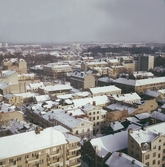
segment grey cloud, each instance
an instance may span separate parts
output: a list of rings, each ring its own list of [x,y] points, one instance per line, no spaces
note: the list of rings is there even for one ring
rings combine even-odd
[[[159,0],[109,0],[48,0],[50,1],[44,0],[0,0],[0,15],[4,17],[0,17],[0,39],[9,42],[65,42],[86,41],[109,42],[119,42],[160,41],[165,40],[165,6],[163,1]]]

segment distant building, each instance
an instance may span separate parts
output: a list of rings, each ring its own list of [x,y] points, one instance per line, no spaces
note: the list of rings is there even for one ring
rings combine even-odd
[[[92,74],[84,72],[75,72],[70,75],[70,80],[71,86],[75,87],[73,88],[81,89],[85,89],[95,87],[95,78]]]
[[[2,66],[4,70],[15,70],[19,73],[27,73],[27,63],[24,59],[12,58],[7,58],[2,61]]]
[[[122,89],[123,93],[126,93],[135,92],[139,94],[141,93],[141,94],[145,92],[147,89],[154,90],[164,89],[165,87],[165,77],[154,77],[152,78],[142,79],[136,80],[124,78],[119,78],[115,80],[114,81],[115,86],[116,86],[121,89]]]
[[[148,55],[140,55],[138,58],[138,70],[141,71],[149,71],[149,70],[154,68],[154,56]]]

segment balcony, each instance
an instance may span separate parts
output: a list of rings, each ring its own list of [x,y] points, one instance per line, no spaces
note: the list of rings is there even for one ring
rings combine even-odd
[[[17,167],[17,161],[16,160],[14,161],[9,163],[8,167]]]
[[[38,155],[36,156],[35,156],[29,159],[28,157],[26,160],[26,162],[29,163],[37,163],[35,164],[39,163],[39,155]]]
[[[46,156],[51,158],[55,156],[59,156],[60,155],[60,151],[59,150],[55,152],[50,153],[52,154],[46,154],[48,155]]]
[[[81,154],[79,153],[77,154],[76,155],[71,157],[72,156],[69,156],[69,160],[77,159],[81,157]]]
[[[77,167],[81,165],[81,162],[78,160],[77,162],[70,164],[69,163],[69,167]]]
[[[79,146],[75,146],[77,147],[71,147],[69,148],[69,152],[80,150],[82,148]]]

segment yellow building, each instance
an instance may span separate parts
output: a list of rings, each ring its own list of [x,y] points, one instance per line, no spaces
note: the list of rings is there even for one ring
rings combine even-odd
[[[133,157],[150,167],[164,167],[165,165],[165,123],[159,123],[161,124],[156,124],[151,126],[145,127],[144,127],[141,129],[134,130],[130,129],[129,131],[128,138],[128,154]]]
[[[19,73],[27,73],[27,63],[24,59],[14,58],[7,58],[2,61],[2,66],[4,70],[15,70]]]
[[[147,89],[154,90],[164,89],[165,87],[165,77],[157,77],[153,78],[155,77],[151,78],[143,79],[136,80],[124,78],[119,78],[115,80],[114,79],[115,86],[116,86],[123,90],[123,93],[135,92],[140,94],[145,92]]]
[[[38,127],[37,127],[35,131],[32,131],[15,135],[0,138],[0,151],[1,149],[0,156],[0,167],[10,167],[8,166],[17,167],[42,167],[51,166],[56,167],[60,166],[65,167],[77,167],[81,164],[79,160],[80,156],[81,156],[79,152],[80,148],[78,144],[80,140],[79,138],[68,134],[65,135],[61,132],[52,127],[42,130]]]

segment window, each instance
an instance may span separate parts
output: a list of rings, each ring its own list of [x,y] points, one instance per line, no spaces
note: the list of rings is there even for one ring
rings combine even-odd
[[[158,164],[160,164],[160,161],[158,161]]]
[[[95,114],[95,112],[92,113]]]
[[[99,114],[99,111],[97,111],[97,114]]]
[[[12,163],[13,161],[13,159],[9,159],[9,163]]]
[[[146,165],[149,166],[149,162],[147,162]]]
[[[81,123],[81,126],[84,126],[84,123]]]
[[[99,116],[97,116],[97,119],[99,119]]]
[[[149,154],[145,156],[145,158],[146,160],[150,158],[150,155]]]
[[[95,120],[95,117],[93,117],[93,120]]]
[[[21,161],[21,157],[17,157],[17,161]]]
[[[44,162],[44,160],[42,158],[39,162],[39,164],[43,164]]]
[[[154,152],[153,155],[154,158],[156,156],[156,152]]]
[[[160,145],[158,149],[161,150],[161,146]]]
[[[78,130],[77,129],[76,134],[78,134]]]
[[[25,155],[25,158],[29,158],[29,155]]]
[[[158,158],[160,158],[160,154],[158,154]]]
[[[133,155],[133,151],[131,151],[131,155]]]
[[[155,160],[153,160],[153,166],[155,164]]]
[[[161,142],[161,139],[158,141]]]
[[[152,148],[155,149],[156,149],[156,145]]]

